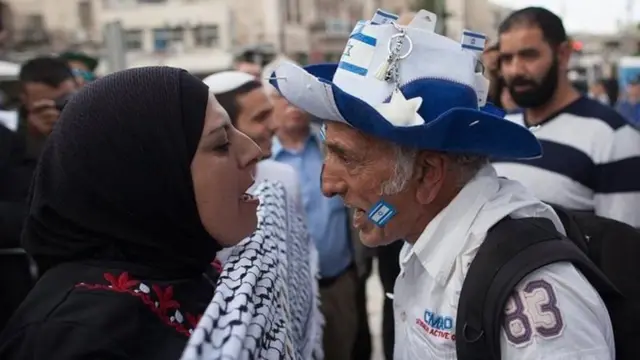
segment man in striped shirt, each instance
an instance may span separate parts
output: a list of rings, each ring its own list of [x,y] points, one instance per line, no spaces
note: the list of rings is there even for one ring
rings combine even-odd
[[[495,160],[495,167],[500,175],[520,181],[529,188],[543,201],[576,210],[592,211],[596,214],[625,222],[636,227],[640,227],[640,132],[634,129],[614,110],[596,101],[580,95],[571,85],[567,76],[568,64],[572,49],[561,20],[558,16],[543,8],[531,7],[513,12],[499,27],[500,70],[514,101],[523,109],[523,113],[508,115],[507,119],[531,128],[542,144],[544,153],[542,158],[520,161],[507,161]]]

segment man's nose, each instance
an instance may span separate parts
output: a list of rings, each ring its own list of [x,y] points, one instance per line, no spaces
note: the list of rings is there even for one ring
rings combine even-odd
[[[270,116],[265,125],[268,130],[273,133],[277,130],[277,123],[274,116]]]
[[[333,172],[331,165],[325,162],[322,166],[321,175],[321,191],[325,197],[331,197],[343,194],[346,190],[346,186],[344,182]]]

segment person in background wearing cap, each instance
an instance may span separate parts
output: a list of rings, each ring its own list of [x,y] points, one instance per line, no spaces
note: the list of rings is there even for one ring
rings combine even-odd
[[[456,345],[463,342],[462,324],[456,321],[460,293],[468,268],[491,227],[506,217],[539,217],[548,219],[558,231],[563,232],[561,222],[551,207],[543,203],[518,182],[498,177],[488,158],[528,159],[541,156],[542,148],[535,136],[523,126],[504,120],[503,113],[494,107],[485,105],[487,83],[482,74],[476,71],[479,52],[467,50],[471,42],[466,35],[461,44],[417,25],[376,24],[361,22],[354,31],[339,64],[322,64],[303,68],[291,63],[283,63],[275,69],[271,82],[287,100],[300,109],[326,120],[326,155],[321,179],[322,191],[327,196],[340,196],[349,207],[356,209],[353,220],[363,243],[374,248],[404,238],[405,244],[400,255],[401,270],[393,295],[396,325],[394,360],[437,359],[457,359]],[[611,323],[605,306],[596,291],[572,264],[565,262],[545,266],[528,275],[515,287],[504,313],[506,325],[500,332],[501,359],[596,359],[609,360],[615,358]],[[515,299],[526,301],[523,308],[512,308]],[[532,322],[519,321],[517,315],[525,312]],[[525,290],[535,285],[539,291],[529,294]]]
[[[499,27],[500,72],[505,81],[513,100],[523,111],[517,114],[510,114],[506,118],[514,123],[530,128],[542,144],[545,155],[537,159],[495,159],[494,163],[499,175],[519,181],[532,191],[540,200],[572,210],[585,211],[623,222],[635,227],[640,227],[640,171],[640,133],[627,123],[621,115],[610,107],[580,94],[572,85],[567,74],[573,49],[560,17],[545,8],[529,7],[512,12]]]
[[[617,111],[631,124],[636,128],[640,128],[640,76],[630,81],[622,98],[616,105]]]
[[[290,165],[295,169],[301,184],[301,191],[308,230],[318,250],[320,266],[320,277],[319,281],[321,310],[325,318],[323,344],[325,359],[338,360],[351,360],[354,351],[360,316],[366,313],[366,304],[357,297],[357,279],[361,264],[356,261],[353,241],[358,241],[357,235],[349,221],[348,210],[341,199],[323,197],[320,186],[320,177],[324,155],[323,132],[312,124],[310,115],[292,105],[269,84],[269,91],[274,107],[274,119],[278,123],[272,149],[272,159]],[[263,78],[268,80],[272,69],[284,60],[280,59],[265,67]]]
[[[96,78],[95,71],[99,63],[98,59],[90,56],[82,52],[76,52],[68,51],[60,54],[60,58],[67,62],[73,73],[79,86],[83,86],[88,83],[94,81]]]
[[[260,76],[262,70],[260,66],[260,65],[253,63],[245,61],[242,61],[235,64],[235,70],[249,74],[257,78]]]

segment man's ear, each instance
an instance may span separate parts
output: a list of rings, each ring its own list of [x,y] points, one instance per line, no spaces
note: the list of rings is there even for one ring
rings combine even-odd
[[[566,41],[557,46],[557,51],[558,61],[561,69],[564,70],[568,69],[570,59],[573,53],[573,47],[571,41]]]
[[[426,205],[432,203],[439,192],[444,182],[447,172],[447,167],[448,165],[446,157],[442,154],[432,152],[422,151],[417,155],[416,168],[417,185],[416,200],[421,204]]]

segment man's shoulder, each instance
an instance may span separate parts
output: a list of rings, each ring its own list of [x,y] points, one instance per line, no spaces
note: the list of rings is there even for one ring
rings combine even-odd
[[[291,174],[295,174],[295,170],[291,165],[271,159],[267,159],[260,161],[258,164],[258,168],[264,168],[269,170],[270,171],[282,171],[287,173],[287,175]]]
[[[567,115],[572,115],[579,118],[590,120],[598,120],[603,122],[613,130],[616,130],[628,124],[622,115],[612,107],[590,98],[583,97],[581,98],[573,104],[567,107],[563,113]]]
[[[596,291],[581,273],[571,263],[563,262],[546,266],[525,277],[516,287],[505,308],[505,319],[501,339],[502,352],[505,358],[515,359],[524,358],[544,358],[556,358],[561,353],[563,359],[613,359],[614,348],[612,328],[606,306]]]

